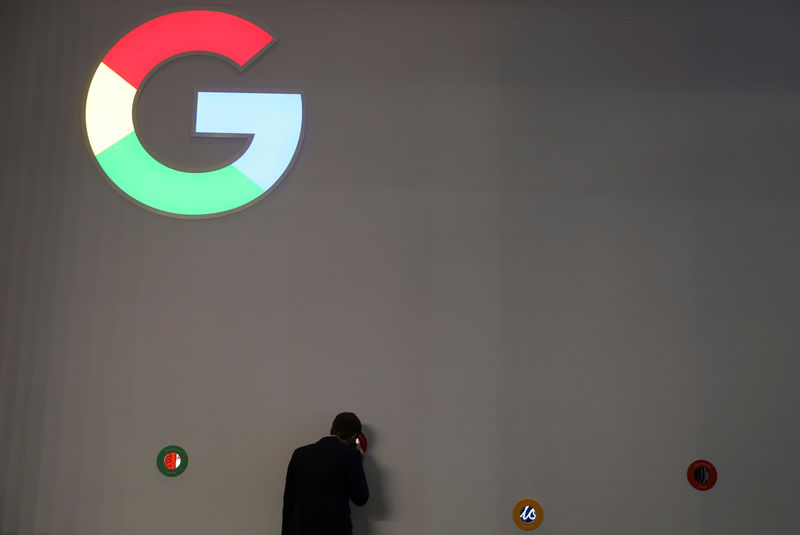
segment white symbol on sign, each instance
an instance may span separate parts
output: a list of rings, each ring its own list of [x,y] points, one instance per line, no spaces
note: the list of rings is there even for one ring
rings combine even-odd
[[[535,521],[536,517],[536,509],[530,506],[526,506],[521,510],[520,517],[523,522],[529,523]]]

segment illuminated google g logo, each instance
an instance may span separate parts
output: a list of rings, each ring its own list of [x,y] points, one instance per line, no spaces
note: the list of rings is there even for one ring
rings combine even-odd
[[[213,11],[184,11],[158,17],[135,28],[116,43],[101,61],[90,84],[86,104],[86,130],[92,151],[104,173],[125,194],[145,207],[166,215],[181,217],[215,217],[248,206],[268,194],[291,167],[301,139],[303,120],[303,105],[300,93],[197,92],[195,133],[202,135],[252,135],[250,146],[236,161],[217,170],[206,172],[187,172],[168,167],[151,156],[142,146],[133,124],[133,104],[138,89],[146,77],[165,61],[180,55],[199,53],[219,55],[233,62],[242,69],[276,39],[258,26],[237,16]]]

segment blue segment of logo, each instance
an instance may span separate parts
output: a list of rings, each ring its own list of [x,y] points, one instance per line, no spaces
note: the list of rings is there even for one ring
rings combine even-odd
[[[232,165],[265,191],[271,188],[282,176],[292,161],[299,142],[302,128],[302,99],[300,94],[227,92],[198,92],[195,131],[200,134],[253,134],[252,142],[246,151]]]

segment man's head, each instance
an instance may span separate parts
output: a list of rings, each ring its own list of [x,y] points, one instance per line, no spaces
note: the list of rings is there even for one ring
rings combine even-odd
[[[337,415],[334,419],[331,427],[330,434],[338,437],[343,441],[351,444],[360,433],[362,428],[360,420],[354,413],[348,412],[344,412]]]

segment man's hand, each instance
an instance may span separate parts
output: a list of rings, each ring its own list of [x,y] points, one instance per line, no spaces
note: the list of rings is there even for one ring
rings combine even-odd
[[[365,452],[358,441],[356,441],[355,446],[357,450],[358,450],[362,457],[362,460],[365,456]]]

